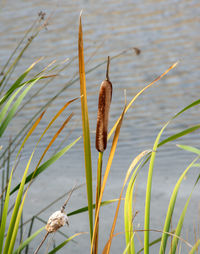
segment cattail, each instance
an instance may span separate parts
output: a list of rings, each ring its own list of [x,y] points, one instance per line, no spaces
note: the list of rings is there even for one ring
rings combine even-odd
[[[46,225],[45,228],[47,232],[44,237],[40,244],[35,251],[34,254],[37,254],[39,251],[41,247],[50,233],[54,233],[55,232],[60,228],[67,224],[69,226],[68,218],[67,215],[64,210],[65,210],[67,204],[73,192],[76,188],[76,185],[70,192],[68,198],[65,202],[61,208],[62,209],[55,212],[50,216]]]
[[[97,118],[96,137],[96,148],[99,152],[103,152],[106,149],[107,145],[107,138],[108,126],[109,112],[112,96],[112,84],[109,79],[109,71],[110,59],[108,55],[107,67],[106,76],[106,80],[105,80],[101,83],[99,95],[98,110]]]
[[[49,218],[47,224],[45,228],[49,233],[56,232],[59,228],[64,226],[65,224],[69,225],[68,220],[68,218],[65,212],[59,211],[57,211],[53,213]]]

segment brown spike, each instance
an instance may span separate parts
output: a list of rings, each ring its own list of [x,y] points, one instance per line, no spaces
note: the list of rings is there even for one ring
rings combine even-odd
[[[107,67],[106,76],[106,80],[101,83],[99,94],[98,111],[97,118],[96,137],[96,148],[99,152],[103,152],[106,149],[107,145],[107,137],[108,127],[109,113],[112,96],[112,84],[109,79],[109,70],[110,58],[108,57]]]

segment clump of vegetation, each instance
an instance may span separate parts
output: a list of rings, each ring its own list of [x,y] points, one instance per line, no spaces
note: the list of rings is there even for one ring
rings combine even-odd
[[[109,253],[112,241],[115,236],[115,227],[125,188],[124,205],[124,234],[126,242],[124,253],[132,254],[144,252],[148,254],[152,245],[160,243],[158,253],[162,254],[167,252],[175,254],[181,241],[190,247],[190,254],[197,252],[200,244],[199,235],[195,245],[191,245],[180,236],[185,216],[193,191],[199,180],[200,174],[194,182],[194,186],[181,212],[177,226],[172,231],[170,226],[179,189],[185,176],[192,167],[199,167],[200,150],[191,146],[179,145],[180,148],[196,154],[196,158],[191,162],[178,179],[173,191],[164,220],[164,227],[159,232],[161,236],[150,243],[149,236],[152,231],[150,223],[151,189],[156,151],[163,145],[186,135],[200,128],[200,124],[196,124],[161,141],[161,137],[164,131],[171,122],[188,110],[200,104],[200,99],[185,107],[168,121],[158,133],[152,149],[143,151],[136,156],[127,171],[121,190],[120,196],[114,200],[102,201],[105,188],[117,146],[121,127],[124,120],[124,116],[140,95],[153,85],[177,65],[176,62],[161,75],[137,93],[129,103],[125,103],[123,111],[108,134],[108,127],[109,111],[112,95],[112,85],[109,78],[109,70],[110,60],[120,55],[108,58],[106,80],[102,82],[99,97],[96,138],[96,147],[99,152],[97,171],[96,198],[95,205],[93,201],[94,192],[92,185],[92,165],[89,120],[87,98],[82,25],[80,16],[78,43],[79,77],[71,81],[43,106],[9,143],[7,147],[2,148],[0,157],[2,178],[0,226],[0,253],[7,254],[28,253],[29,244],[46,228],[47,233],[44,239],[35,251],[36,254],[50,232],[58,232],[61,227],[67,223],[70,216],[88,211],[91,253],[97,254],[100,238],[99,225],[101,221],[99,214],[101,206],[117,201],[117,206],[107,243],[100,242],[102,247],[104,243],[103,253]],[[69,214],[64,213],[66,204],[58,211],[51,216],[45,226],[32,233],[32,227],[35,219],[39,219],[38,214],[32,218],[27,239],[22,239],[22,231],[23,223],[20,223],[27,194],[32,182],[53,163],[71,149],[82,137],[85,157],[85,171],[88,205]],[[53,80],[59,72],[69,65],[60,66],[53,62],[33,77],[25,81],[28,75],[34,67],[41,59],[35,62],[7,89],[7,85],[10,77],[21,57],[32,41],[38,34],[41,28],[47,24],[44,18],[44,13],[40,13],[39,18],[28,31],[9,59],[2,71],[3,77],[0,83],[1,91],[0,105],[1,109],[0,116],[0,136],[2,137],[10,123],[14,121],[14,115],[24,108],[23,100],[31,88],[42,79]],[[73,113],[71,113],[52,137],[41,156],[34,170],[28,175],[28,171],[36,149],[51,126],[67,107],[79,99],[81,100],[82,120],[82,127],[83,135],[77,138],[73,142],[56,152],[47,160],[43,162],[44,157],[59,135],[73,117]],[[56,113],[41,134],[29,159],[20,183],[12,187],[12,179],[20,159],[23,148],[41,121],[50,103],[56,98],[68,87],[80,79],[80,96],[69,101]],[[136,230],[134,226],[134,218],[138,213],[134,213],[133,200],[135,184],[141,169],[148,164],[144,220],[144,228]],[[104,174],[102,174],[103,155],[106,151],[107,143],[111,138],[114,133],[110,151]],[[76,236],[80,236],[85,232],[80,232],[68,237],[59,245],[55,247],[48,253],[52,254],[57,252]],[[144,236],[143,248],[136,250],[135,245],[135,235],[137,231],[143,232]],[[27,39],[29,33],[33,33],[16,58],[12,60],[22,42]],[[10,171],[10,157],[18,149],[14,164]],[[11,196],[17,192],[13,207],[9,205]],[[172,239],[171,245],[168,242],[169,235]],[[106,61],[92,69],[93,71]],[[37,96],[41,90],[33,95]],[[135,48],[136,53],[141,52]],[[20,239],[18,245],[16,238]],[[12,210],[12,216],[8,215]]]

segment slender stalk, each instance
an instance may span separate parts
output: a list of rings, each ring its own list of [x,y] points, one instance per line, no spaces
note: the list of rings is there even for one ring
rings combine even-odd
[[[39,250],[45,241],[47,237],[49,234],[49,232],[47,232],[40,244],[34,253],[35,254],[37,254]]]
[[[106,80],[109,81],[110,81],[109,76],[110,62],[110,57],[108,56],[107,64],[106,75]]]
[[[97,213],[97,208],[99,200],[101,190],[102,172],[103,152],[99,152],[98,162],[97,171],[97,178],[96,193],[96,197],[95,214],[95,220],[97,215],[98,216],[97,221],[97,227],[95,239],[94,244],[94,254],[97,254],[98,252],[98,243],[99,227],[99,215]]]

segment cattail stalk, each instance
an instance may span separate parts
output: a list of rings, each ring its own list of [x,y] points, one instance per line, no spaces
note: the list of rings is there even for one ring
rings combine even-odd
[[[95,217],[96,220],[97,208],[97,203],[98,205],[101,190],[101,186],[102,170],[103,153],[107,146],[107,139],[108,125],[109,115],[110,105],[112,97],[112,83],[110,82],[109,75],[110,58],[108,57],[106,75],[106,80],[103,81],[101,85],[99,94],[98,113],[97,117],[96,138],[96,148],[99,152],[98,164],[97,169],[97,177],[96,196]],[[93,253],[96,254],[98,253],[98,246],[99,224],[99,216],[97,219],[97,227],[96,234],[94,240],[94,246]]]
[[[103,152],[106,149],[107,145],[107,139],[108,125],[109,113],[112,96],[112,84],[110,81],[109,76],[109,72],[110,58],[108,57],[107,67],[106,76],[106,80],[103,81],[101,85],[99,93],[98,112],[97,118],[96,137],[96,148],[99,152]]]

